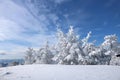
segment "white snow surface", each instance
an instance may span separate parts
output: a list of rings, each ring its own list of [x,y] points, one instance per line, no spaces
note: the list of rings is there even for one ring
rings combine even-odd
[[[99,65],[47,65],[36,64],[32,65],[23,65],[12,67],[0,68],[0,80],[120,80],[120,66],[115,66]]]

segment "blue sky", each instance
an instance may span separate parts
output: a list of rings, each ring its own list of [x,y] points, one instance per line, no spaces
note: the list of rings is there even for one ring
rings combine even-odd
[[[105,35],[114,34],[116,34],[119,38],[120,36],[120,4],[119,6],[120,2],[119,0],[0,0],[0,48],[0,52],[3,53],[3,52],[8,53],[22,53],[28,47],[38,48],[42,45],[43,45],[46,39],[51,40],[53,40],[55,36],[56,30],[56,26],[59,26],[66,33],[70,25],[74,26],[74,28],[77,34],[78,34],[83,38],[90,31],[92,31],[92,35],[91,40],[96,40],[97,45],[103,42],[104,39],[103,39]]]

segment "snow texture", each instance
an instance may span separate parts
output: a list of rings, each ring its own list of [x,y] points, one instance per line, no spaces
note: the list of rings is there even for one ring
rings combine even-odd
[[[45,65],[35,64],[33,65],[24,65],[12,67],[0,68],[0,80],[120,80],[120,66],[116,66],[98,65],[93,66],[87,65],[76,65],[78,66],[73,65],[69,66],[70,65]]]

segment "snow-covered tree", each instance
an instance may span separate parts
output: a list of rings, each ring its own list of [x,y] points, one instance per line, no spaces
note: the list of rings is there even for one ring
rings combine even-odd
[[[83,62],[80,64],[88,65],[93,64],[91,65],[96,64],[95,59],[95,58],[91,56],[92,53],[92,55],[96,53],[96,51],[95,51],[97,48],[94,43],[95,43],[95,41],[91,42],[89,42],[89,40],[91,36],[91,32],[92,34],[91,30],[87,35],[86,37],[81,40],[82,42],[82,49],[84,53],[85,56],[84,57],[81,62]]]
[[[67,34],[67,39],[68,43],[66,48],[69,50],[69,54],[66,56],[65,60],[66,60],[68,64],[79,64],[79,63],[81,59],[82,57],[83,59],[84,54],[82,48],[82,47],[79,40],[79,36],[75,34],[73,27],[74,26],[70,26],[70,28]]]
[[[91,36],[91,31],[90,31],[85,38],[82,39],[82,48],[85,55],[86,56],[88,56],[90,52],[95,50],[96,46],[95,48],[94,42],[90,42],[92,43],[88,42]]]
[[[52,53],[48,44],[48,41],[47,41],[45,46],[42,48],[40,48],[37,54],[36,63],[44,64],[48,64],[52,63],[53,54]]]
[[[110,65],[109,64],[111,57],[110,52],[109,52],[106,50],[100,47],[95,47],[97,48],[89,53],[89,58],[91,62],[89,63],[94,64],[106,65]]]
[[[108,54],[110,59],[108,59],[108,64],[110,64],[111,57],[114,56],[119,53],[119,49],[120,49],[118,46],[119,46],[118,40],[116,35],[115,34],[113,35],[108,35],[104,37],[104,41],[105,40],[102,44],[101,47],[105,49],[106,50],[105,54]],[[113,58],[112,57],[112,59],[113,59]]]
[[[119,65],[120,67],[120,57],[118,57],[115,55],[113,56],[112,57],[110,63],[110,65]]]
[[[104,41],[105,40],[102,44],[102,47],[108,51],[112,51],[113,52],[114,50],[114,53],[110,55],[115,55],[117,50],[117,46],[118,42],[117,37],[114,33],[114,35],[108,35],[104,37]]]
[[[44,48],[40,48],[37,52],[36,50],[36,57],[35,58],[36,62],[35,63],[39,64],[42,56],[41,52],[43,49]]]
[[[35,50],[32,49],[34,48],[28,48],[28,49],[25,54],[25,64],[33,64],[35,61]]]
[[[87,43],[83,48],[84,53],[87,57],[89,54],[90,53],[92,53],[90,52],[95,51],[96,47],[93,43]]]
[[[55,58],[59,65],[60,64],[78,64],[79,60],[84,55],[79,41],[79,37],[75,35],[74,31],[72,26],[70,26],[70,28],[67,34],[65,34],[60,30],[58,30],[58,42],[57,49],[58,53],[55,57]]]
[[[66,57],[68,52],[66,48],[67,44],[66,35],[59,29],[57,29],[57,39],[58,41],[55,47],[56,51],[56,54],[54,58],[52,59],[56,62],[54,63],[62,64],[62,59],[63,61],[64,57]]]

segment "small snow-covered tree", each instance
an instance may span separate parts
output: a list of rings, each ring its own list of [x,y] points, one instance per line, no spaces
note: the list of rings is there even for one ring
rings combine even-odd
[[[47,40],[45,47],[44,47],[40,49],[39,50],[37,54],[36,63],[44,64],[48,64],[52,63],[53,54],[52,54],[48,44],[48,42]]]
[[[117,44],[118,44],[117,40],[117,36],[115,34],[113,35],[108,35],[104,37],[104,40],[106,41],[103,42],[101,47],[102,47],[108,51],[115,51],[116,53],[117,50]],[[115,55],[115,53],[113,54],[110,55]]]
[[[39,64],[42,56],[41,52],[43,49],[44,48],[40,48],[37,52],[36,50],[36,57],[35,58],[36,62],[35,63]]]
[[[120,57],[116,57],[115,55],[113,56],[112,57],[110,63],[110,65],[119,65],[120,67]]]
[[[114,35],[108,35],[104,37],[104,41],[105,40],[102,44],[101,47],[105,49],[106,50],[105,54],[109,54],[109,57],[110,59],[108,59],[108,64],[110,64],[110,63],[111,57],[119,53],[118,44],[119,44],[118,41],[117,37],[114,33]],[[113,59],[113,58],[112,57],[112,59]]]
[[[28,48],[28,49],[25,54],[25,64],[33,64],[35,61],[35,50],[32,49],[34,48]]]

